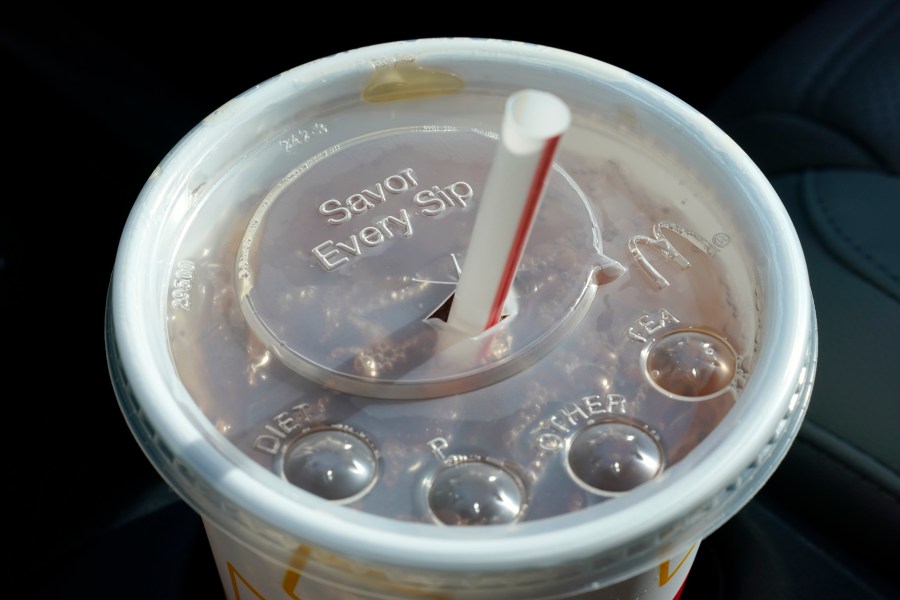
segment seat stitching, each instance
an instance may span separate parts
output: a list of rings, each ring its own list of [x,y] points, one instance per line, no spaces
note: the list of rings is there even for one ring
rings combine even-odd
[[[900,499],[894,493],[856,471],[839,458],[835,456],[811,441],[799,437],[795,439],[795,443],[806,446],[813,451],[832,462],[836,466],[848,474],[855,479],[865,484],[880,494],[886,497],[891,503],[900,505]]]
[[[832,47],[831,53],[821,58],[815,68],[810,70],[804,80],[799,83],[799,87],[801,91],[799,97],[801,106],[808,101],[815,106],[816,103],[811,98],[814,92],[813,83],[819,80],[827,67],[835,60],[855,36],[860,27],[867,25],[875,16],[872,16],[864,19],[862,23],[854,30],[844,32],[840,41]],[[880,11],[876,8],[874,12],[876,17]]]
[[[884,7],[871,17],[864,26],[868,26],[870,22],[875,21],[875,34],[867,33],[867,37],[857,46],[850,46],[847,57],[834,65],[833,71],[827,78],[823,78],[824,83],[815,94],[816,98],[811,101],[811,107],[816,114],[829,98],[831,93],[854,66],[858,64],[871,50],[873,46],[883,38],[887,32],[891,30],[900,17],[900,12],[884,17],[882,13],[891,11],[896,6],[892,3]],[[853,34],[854,38],[859,36],[858,31]]]
[[[790,111],[770,110],[754,111],[723,125],[731,128],[758,117],[773,118],[780,118],[789,123],[797,123],[817,129],[829,132],[853,145],[855,149],[866,154],[868,158],[874,162],[877,167],[887,170],[888,166],[881,158],[877,152],[862,140],[853,135],[849,132],[842,130],[830,123],[825,123],[820,120]]]
[[[825,203],[822,195],[818,193],[817,180],[811,173],[804,174],[804,187],[807,191],[807,195],[816,205],[820,210],[827,223],[839,237],[843,241],[865,261],[869,263],[878,270],[884,273],[893,281],[900,283],[900,275],[892,271],[889,266],[883,264],[877,258],[873,256],[845,231],[829,210],[827,204]]]

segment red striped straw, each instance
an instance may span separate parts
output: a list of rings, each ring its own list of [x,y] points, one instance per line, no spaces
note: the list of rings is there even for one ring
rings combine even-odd
[[[571,114],[567,105],[558,97],[547,92],[527,89],[519,91],[510,96],[506,103],[500,141],[487,179],[470,241],[463,262],[462,271],[448,318],[448,324],[474,337],[499,322],[545,189],[548,176],[561,137],[571,124]]]

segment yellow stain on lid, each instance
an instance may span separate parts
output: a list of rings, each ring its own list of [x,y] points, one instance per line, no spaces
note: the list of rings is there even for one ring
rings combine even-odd
[[[362,92],[362,100],[369,102],[389,102],[431,96],[452,94],[460,92],[464,86],[462,79],[451,73],[419,66],[414,59],[402,59],[389,64],[376,65],[375,72]]]

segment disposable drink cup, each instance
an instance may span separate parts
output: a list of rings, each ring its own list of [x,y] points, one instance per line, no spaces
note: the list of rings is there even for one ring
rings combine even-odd
[[[425,599],[676,598],[702,541],[753,497],[781,461],[802,422],[814,377],[817,329],[804,258],[791,222],[769,183],[738,146],[703,116],[667,92],[614,66],[561,50],[498,40],[428,39],[361,48],[296,67],[230,101],[187,134],[149,177],[122,235],[108,308],[108,351],[112,380],[129,427],[164,479],[202,516],[228,599],[412,598]],[[467,255],[468,243],[497,144],[506,99],[521,89],[544,90],[562,99],[571,110],[571,125],[561,140],[500,322],[475,336],[445,322],[459,274],[480,257]]]

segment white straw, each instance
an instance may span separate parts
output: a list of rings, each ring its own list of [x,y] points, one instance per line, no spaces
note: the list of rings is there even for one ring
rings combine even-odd
[[[571,123],[571,114],[567,105],[554,94],[530,89],[516,92],[507,99],[501,131],[501,138],[487,179],[470,241],[464,258],[462,271],[448,318],[448,324],[473,336],[498,323],[516,272],[542,196],[559,140]]]

